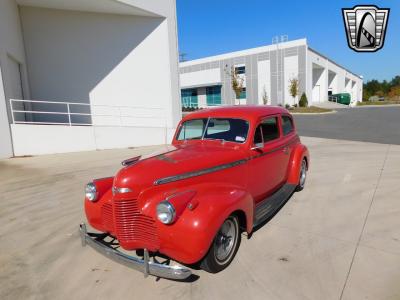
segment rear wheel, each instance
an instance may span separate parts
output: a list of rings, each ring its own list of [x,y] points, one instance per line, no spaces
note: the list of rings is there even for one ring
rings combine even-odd
[[[296,186],[296,191],[300,191],[303,190],[305,185],[307,173],[307,163],[305,159],[302,160],[302,162],[299,177],[299,182],[297,188]]]
[[[231,262],[235,256],[238,249],[241,241],[241,237],[238,218],[234,215],[230,215],[224,222],[217,233],[209,250],[207,254],[204,258],[201,263],[201,268],[208,272],[212,273],[216,273],[226,268]]]

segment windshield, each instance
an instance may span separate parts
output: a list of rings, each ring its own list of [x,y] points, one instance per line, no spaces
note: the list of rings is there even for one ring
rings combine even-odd
[[[185,121],[182,125],[179,133],[177,139],[179,141],[185,140],[204,139],[212,139],[228,141],[232,142],[243,143],[246,141],[249,127],[249,123],[246,121],[241,119],[225,118],[204,118],[202,119],[196,119]]]

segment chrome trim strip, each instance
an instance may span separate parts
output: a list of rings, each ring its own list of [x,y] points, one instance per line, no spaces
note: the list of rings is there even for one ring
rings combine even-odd
[[[204,128],[204,130],[202,135],[201,140],[204,140],[204,138],[206,131],[207,131],[210,120],[210,117],[208,117],[207,122]]]
[[[171,176],[155,180],[153,184],[155,185],[159,185],[173,182],[186,179],[203,175],[222,170],[240,165],[250,160],[255,159],[267,155],[280,150],[294,143],[298,139],[298,135],[297,135],[283,145],[267,152],[261,153],[261,154],[244,159],[225,164],[205,169],[185,173]]]
[[[167,177],[159,179],[155,181],[154,180],[154,185],[159,185],[173,182],[181,180],[199,176],[226,169],[229,168],[240,165],[248,161],[246,160],[248,159],[244,159],[240,160],[225,164],[209,168],[196,171],[189,172],[177,175]]]
[[[82,243],[82,246],[88,245],[101,254],[107,257],[116,262],[141,272],[146,276],[146,274],[155,276],[165,278],[176,280],[183,280],[187,278],[192,274],[190,269],[179,266],[170,266],[149,261],[148,253],[145,249],[145,260],[142,260],[136,257],[130,256],[123,253],[102,243],[95,238],[90,235],[86,230],[86,225],[82,223],[79,228],[80,235]]]
[[[125,160],[121,162],[121,165],[125,167],[133,164],[140,160],[141,156],[140,154],[139,156],[133,157]]]
[[[297,134],[295,137],[294,137],[285,144],[271,150],[249,158],[248,160],[254,159],[270,154],[283,149],[286,147],[287,147],[296,142],[298,138]]]

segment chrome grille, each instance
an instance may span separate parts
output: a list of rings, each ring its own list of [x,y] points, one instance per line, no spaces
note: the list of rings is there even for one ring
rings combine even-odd
[[[140,211],[138,207],[137,200],[115,200],[114,205],[115,223],[116,233],[119,240],[125,242],[143,242],[151,245],[155,247],[158,245],[158,238],[156,232],[156,228],[153,219],[140,213]]]
[[[101,209],[102,221],[103,226],[110,232],[114,231],[113,218],[112,204],[107,203],[103,205]]]

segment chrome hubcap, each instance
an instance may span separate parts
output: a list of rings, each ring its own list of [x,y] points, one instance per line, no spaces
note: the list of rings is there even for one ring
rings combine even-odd
[[[234,222],[230,218],[224,222],[224,223],[220,229],[214,242],[215,244],[215,256],[219,262],[223,262],[230,258],[230,254],[232,253],[236,240],[237,228]]]
[[[304,187],[306,179],[306,170],[307,172],[306,162],[303,160],[301,168],[300,177],[300,181],[299,183],[301,187]]]

